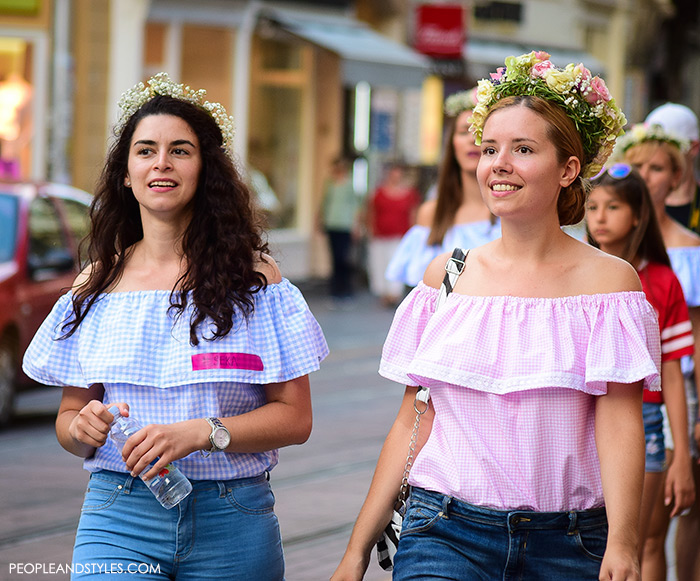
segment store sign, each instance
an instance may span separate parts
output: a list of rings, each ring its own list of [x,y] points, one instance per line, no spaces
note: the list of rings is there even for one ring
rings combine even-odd
[[[466,36],[464,24],[464,9],[462,5],[452,4],[432,4],[418,6],[416,12],[416,26],[414,38],[414,46],[417,51],[436,58],[451,59],[461,58]]]

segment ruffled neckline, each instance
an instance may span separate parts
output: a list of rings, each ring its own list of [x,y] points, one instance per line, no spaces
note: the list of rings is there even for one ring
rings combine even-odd
[[[384,347],[380,371],[383,376],[403,384],[431,386],[449,385],[469,388],[500,395],[524,390],[553,387],[573,389],[596,395],[607,393],[607,382],[632,383],[643,379],[649,389],[659,389],[660,350],[659,327],[655,312],[642,291],[632,291],[556,297],[480,296],[451,293],[442,307],[434,312],[439,290],[420,282],[399,307]]]

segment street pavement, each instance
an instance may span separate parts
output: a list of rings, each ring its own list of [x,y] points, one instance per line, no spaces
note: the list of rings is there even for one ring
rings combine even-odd
[[[366,494],[383,440],[397,411],[403,388],[380,377],[377,370],[381,347],[393,315],[392,311],[381,307],[376,299],[364,291],[338,311],[330,302],[321,283],[301,285],[312,310],[324,330],[331,352],[319,371],[310,376],[314,408],[314,429],[307,444],[281,449],[280,462],[271,475],[285,551],[288,581],[317,581],[329,578],[343,554],[354,521]],[[9,428],[0,432],[0,581],[44,579],[52,581],[68,579],[60,570],[70,563],[74,536],[87,477],[79,459],[64,451],[56,441],[53,424],[60,394],[59,389],[47,388],[21,396],[18,416]],[[366,581],[388,581],[391,576],[380,569],[373,554]]]

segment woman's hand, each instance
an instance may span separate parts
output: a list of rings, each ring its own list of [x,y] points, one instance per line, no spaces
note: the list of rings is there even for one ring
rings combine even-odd
[[[144,427],[127,439],[122,450],[122,456],[133,477],[139,475],[151,462],[155,462],[154,466],[144,475],[147,480],[153,478],[167,465],[205,447],[204,440],[208,441],[210,427],[204,418],[170,424],[152,424]]]
[[[640,581],[641,577],[639,564],[636,547],[624,545],[608,542],[601,567],[599,577],[599,581]]]
[[[113,415],[108,411],[106,407],[101,401],[91,400],[81,409],[74,416],[68,427],[68,433],[75,441],[95,448],[104,445],[108,436],[110,429],[110,423],[113,419]]]
[[[104,391],[101,384],[96,384],[87,389],[75,387],[64,387],[56,421],[56,430],[57,438],[62,447],[74,455],[84,458],[90,457],[94,452],[95,448],[102,446],[106,441],[112,416],[102,402]]]
[[[664,497],[666,506],[673,506],[670,516],[674,517],[692,506],[695,500],[695,487],[691,467],[692,460],[688,456],[675,453],[667,472]]]
[[[365,573],[369,565],[369,555],[359,554],[354,554],[348,549],[344,555],[340,563],[330,579],[332,581],[362,581]]]

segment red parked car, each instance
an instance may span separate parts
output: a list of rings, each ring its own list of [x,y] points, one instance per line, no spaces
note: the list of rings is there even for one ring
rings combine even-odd
[[[21,371],[22,356],[37,329],[61,294],[69,289],[79,269],[80,263],[78,248],[80,240],[87,235],[89,229],[88,212],[92,196],[81,190],[65,185],[49,183],[0,183],[0,426],[6,424],[12,415],[15,396],[18,390],[33,384]]]

